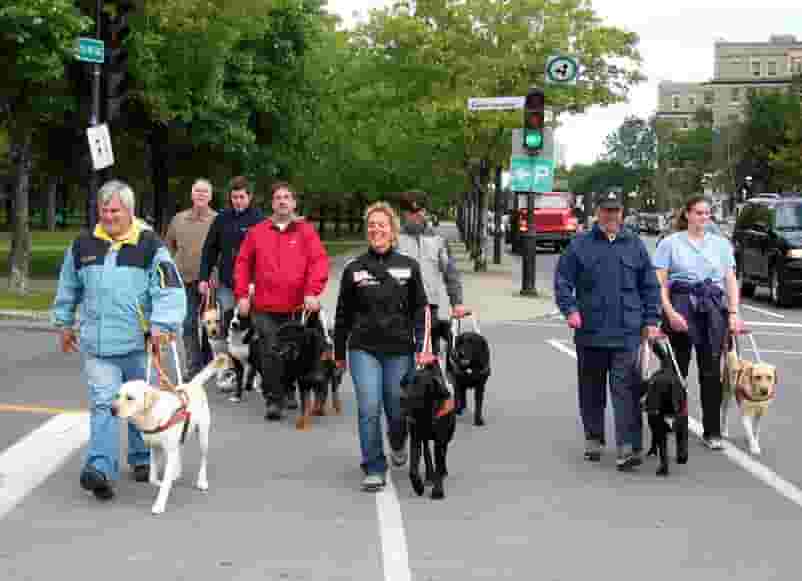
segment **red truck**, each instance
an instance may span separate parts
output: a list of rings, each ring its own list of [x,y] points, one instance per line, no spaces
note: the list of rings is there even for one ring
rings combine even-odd
[[[556,251],[560,251],[566,247],[577,232],[582,230],[574,211],[575,199],[574,194],[566,192],[547,192],[537,194],[535,199],[534,220],[537,240],[537,244],[552,244]],[[519,194],[519,210],[518,229],[522,234],[528,230],[527,216],[527,200],[525,194]]]

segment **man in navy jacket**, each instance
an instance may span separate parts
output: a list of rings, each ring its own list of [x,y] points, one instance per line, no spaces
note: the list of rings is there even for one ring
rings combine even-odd
[[[559,260],[554,282],[556,303],[574,332],[578,364],[578,385],[580,413],[585,433],[585,459],[599,461],[604,443],[604,417],[608,376],[614,412],[617,450],[617,468],[622,471],[629,470],[641,463],[640,454],[642,447],[642,419],[639,405],[640,379],[637,367],[638,351],[642,336],[655,337],[658,332],[659,285],[647,249],[640,238],[623,228],[623,206],[616,193],[609,193],[599,204],[598,221],[589,231],[577,235]]]

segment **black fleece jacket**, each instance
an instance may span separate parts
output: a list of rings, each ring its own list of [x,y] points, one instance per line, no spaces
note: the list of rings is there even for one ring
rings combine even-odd
[[[219,278],[221,283],[230,289],[234,289],[233,276],[233,267],[240,247],[250,227],[261,222],[265,219],[261,209],[249,207],[240,212],[230,208],[219,212],[210,227],[204,245],[199,276],[199,280],[208,281],[214,268],[219,265]]]
[[[428,304],[419,265],[416,260],[391,250],[381,255],[371,250],[348,263],[343,272],[336,310],[335,331],[335,356],[337,360],[345,360],[346,344],[349,350],[362,350],[374,353],[393,355],[408,354],[422,350],[425,321],[425,308]],[[391,277],[384,282],[372,272],[383,273],[383,266]]]

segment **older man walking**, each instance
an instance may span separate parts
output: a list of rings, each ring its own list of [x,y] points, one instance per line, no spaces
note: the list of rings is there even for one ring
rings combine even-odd
[[[585,460],[599,461],[605,441],[604,418],[608,381],[614,409],[618,470],[628,471],[641,463],[642,425],[639,403],[639,378],[636,372],[637,352],[643,335],[654,337],[658,332],[659,285],[647,249],[639,237],[622,228],[624,206],[616,193],[610,193],[600,202],[597,222],[589,231],[577,235],[560,258],[554,280],[556,302],[569,326],[573,329],[578,361],[578,394],[580,413],[585,434]]]
[[[188,302],[187,314],[183,326],[183,340],[186,356],[187,380],[194,376],[211,358],[211,350],[208,343],[201,341],[198,322],[202,296],[198,288],[200,267],[204,244],[210,228],[217,214],[210,206],[212,195],[212,185],[207,179],[197,179],[192,186],[191,196],[192,207],[176,214],[169,226],[165,241],[175,261],[184,284]]]
[[[146,331],[154,345],[159,345],[162,333],[176,331],[183,322],[186,311],[186,299],[182,281],[169,252],[157,235],[134,217],[135,202],[134,193],[128,185],[116,180],[105,183],[98,192],[99,221],[94,231],[81,234],[66,251],[52,313],[52,321],[60,330],[61,349],[66,353],[81,350],[84,374],[89,387],[90,415],[90,440],[80,479],[80,485],[101,500],[114,498],[112,482],[119,478],[119,420],[111,414],[111,404],[123,382],[146,378]],[[128,424],[128,462],[137,481],[148,481],[150,456],[141,434],[132,424]],[[80,342],[73,327],[76,322],[76,308],[80,315]]]

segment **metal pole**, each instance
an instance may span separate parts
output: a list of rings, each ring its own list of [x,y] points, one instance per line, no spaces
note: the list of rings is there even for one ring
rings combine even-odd
[[[498,165],[496,169],[495,186],[495,216],[494,231],[495,235],[494,240],[494,253],[493,264],[501,264],[502,247],[504,234],[502,230],[503,194],[501,190],[502,167]]]
[[[522,284],[521,295],[528,296],[537,296],[537,292],[535,284],[536,280],[536,235],[534,219],[534,209],[535,193],[527,192],[527,231],[522,237]]]
[[[100,187],[100,175],[91,165],[91,155],[90,162],[88,186],[89,191],[87,198],[87,224],[90,230],[93,231],[97,221],[98,214],[97,207],[97,193]],[[100,124],[101,107],[101,65],[95,62],[92,66],[92,102],[89,122],[92,127],[96,126]],[[102,25],[101,21],[103,0],[96,0],[96,39],[102,40]]]

